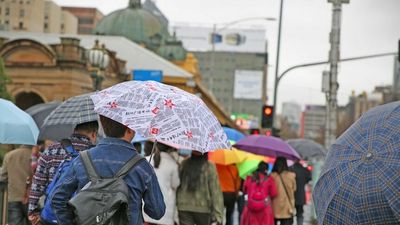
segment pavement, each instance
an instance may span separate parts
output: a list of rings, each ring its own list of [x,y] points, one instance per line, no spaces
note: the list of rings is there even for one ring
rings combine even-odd
[[[308,204],[304,206],[304,221],[303,225],[316,225],[312,223],[313,220],[312,206],[311,204]],[[234,214],[234,225],[239,225],[238,216],[237,204],[236,203]],[[296,219],[294,217],[294,224],[292,225],[297,225]]]

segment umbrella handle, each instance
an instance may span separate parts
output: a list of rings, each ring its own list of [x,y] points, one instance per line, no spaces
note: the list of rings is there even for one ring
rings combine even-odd
[[[149,160],[150,165],[151,163],[151,161],[156,150],[158,149],[156,147],[157,141],[155,138],[153,145]]]

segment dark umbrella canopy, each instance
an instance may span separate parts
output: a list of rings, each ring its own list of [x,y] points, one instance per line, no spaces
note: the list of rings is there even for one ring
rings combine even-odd
[[[94,110],[94,106],[93,102],[90,97],[93,93],[89,93],[81,95],[72,97],[63,102],[54,110],[51,113],[45,120],[41,128],[41,132],[43,130],[39,135],[39,139],[44,139],[57,140],[68,137],[71,135],[76,125],[79,124],[98,120],[98,114]]]
[[[25,110],[28,114],[32,117],[39,128],[43,125],[44,121],[49,114],[61,104],[61,102],[55,101],[53,102],[52,102],[37,104]]]
[[[274,157],[282,156],[288,159],[293,160],[300,159],[299,154],[288,144],[281,139],[280,138],[263,135],[249,135],[242,139],[237,142],[233,146],[239,149],[256,154]]]
[[[326,159],[326,163],[314,190],[313,196],[319,224],[347,224],[351,225],[382,224],[400,224],[400,102],[395,102],[374,108],[366,113],[341,136],[332,146]]]
[[[302,158],[306,160],[313,158],[324,158],[326,155],[327,150],[320,144],[308,139],[289,139],[291,140],[287,140],[287,143],[296,150],[296,151],[301,157]]]

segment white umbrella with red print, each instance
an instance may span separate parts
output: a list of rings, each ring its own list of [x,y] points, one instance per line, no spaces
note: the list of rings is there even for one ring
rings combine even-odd
[[[95,106],[95,111],[101,115],[108,117],[127,126],[138,133],[145,138],[153,139],[155,140],[177,148],[190,149],[202,152],[206,152],[218,149],[227,149],[231,148],[226,135],[217,119],[200,98],[194,95],[175,87],[152,81],[127,81],[103,90],[91,96]]]

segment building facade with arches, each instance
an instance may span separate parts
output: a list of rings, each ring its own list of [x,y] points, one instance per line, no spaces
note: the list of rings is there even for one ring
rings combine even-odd
[[[20,108],[25,109],[33,105],[45,102],[56,101],[62,101],[73,96],[93,91],[92,79],[90,75],[93,71],[87,59],[87,50],[80,45],[80,40],[76,38],[61,37],[58,44],[48,44],[32,39],[25,38],[9,40],[6,38],[0,38],[0,55],[3,59],[7,74],[13,81],[6,87]],[[128,79],[125,70],[125,61],[117,58],[115,52],[110,52],[110,63],[104,72],[105,80],[103,83],[103,88]]]

